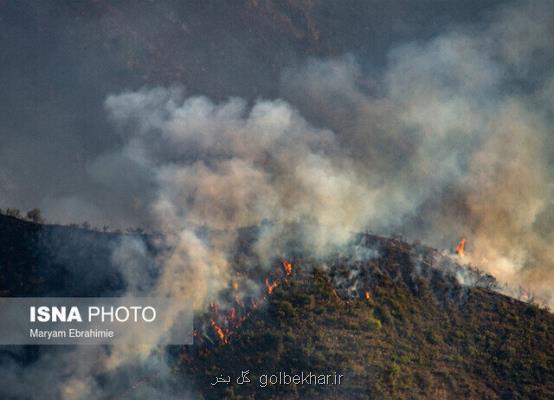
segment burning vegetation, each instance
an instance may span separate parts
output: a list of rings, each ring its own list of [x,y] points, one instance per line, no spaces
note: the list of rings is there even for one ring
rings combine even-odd
[[[536,306],[493,293],[492,284],[482,272],[456,264],[450,256],[421,245],[411,245],[402,241],[366,235],[361,238],[361,245],[375,249],[367,258],[353,258],[340,254],[325,260],[298,259],[294,263],[294,275],[288,275],[283,263],[274,267],[260,283],[264,289],[258,298],[243,301],[248,307],[235,306],[225,313],[215,307],[207,318],[217,321],[217,325],[207,324],[213,332],[195,341],[195,345],[181,348],[179,368],[198,390],[198,394],[206,399],[275,398],[284,399],[311,398],[332,399],[403,398],[424,399],[437,397],[446,390],[452,398],[478,399],[499,397],[507,393],[524,398],[548,398],[554,394],[554,347],[554,317]],[[210,387],[209,382],[214,375],[227,374],[239,366],[247,366],[253,377],[268,370],[286,370],[292,373],[307,370],[323,373],[330,370],[340,371],[349,379],[335,392],[321,388],[302,388],[295,392],[290,387],[276,388],[260,392],[254,387],[244,386]],[[462,285],[457,277],[463,272],[472,284]],[[533,354],[523,359],[518,354]]]
[[[268,295],[271,295],[275,289],[279,284],[277,281],[273,282],[270,282],[268,278],[265,278],[265,282],[266,290]]]
[[[293,266],[289,261],[285,260],[283,260],[282,263],[283,268],[287,277],[292,275],[293,267]]]
[[[211,321],[211,325],[216,333],[219,339],[222,343],[227,344],[228,342],[228,335],[226,335],[223,329],[213,320]]]
[[[464,238],[463,237],[457,245],[455,251],[458,256],[463,257],[464,257],[465,251],[465,247],[466,239]]]
[[[365,300],[367,304],[374,305],[375,286],[384,280],[401,281],[411,289],[413,295],[418,295],[424,286],[428,285],[435,302],[461,305],[467,302],[472,288],[480,288],[488,290],[498,290],[502,288],[491,275],[486,274],[471,266],[462,266],[453,261],[450,257],[430,248],[419,245],[410,245],[400,240],[383,238],[370,235],[361,235],[358,240],[363,247],[374,250],[361,259],[351,259],[347,256],[332,257],[324,262],[326,272],[320,282],[323,291],[327,293],[327,298],[335,302],[348,304],[353,301]],[[279,288],[286,291],[295,281],[293,262],[286,260],[280,262],[281,270],[276,266],[265,276],[260,284],[263,289],[258,296],[240,297],[240,280],[245,278],[239,275],[231,281],[230,291],[235,294],[226,297],[230,300],[225,305],[225,311],[221,310],[220,305],[214,304],[210,307],[210,321],[211,333],[204,328],[203,334],[195,336],[199,343],[229,344],[249,319],[261,306],[263,310]],[[465,244],[464,237],[457,246],[456,251],[459,256],[463,255]],[[308,271],[297,268],[296,276],[305,278]],[[521,290],[520,300],[526,301],[528,297],[525,291]]]
[[[233,292],[237,292],[232,297],[231,304],[226,312],[221,312],[219,304],[212,304],[210,307],[211,320],[210,325],[213,331],[214,336],[213,338],[206,331],[202,337],[212,343],[218,341],[222,344],[228,344],[234,333],[259,306],[266,303],[269,296],[273,294],[276,288],[283,284],[288,278],[292,277],[293,271],[293,264],[286,260],[281,261],[282,273],[276,270],[264,279],[264,292],[257,296],[252,296],[246,299],[241,298],[238,294],[240,290],[239,278],[231,282],[231,287]],[[198,335],[194,335],[199,340],[203,340]]]

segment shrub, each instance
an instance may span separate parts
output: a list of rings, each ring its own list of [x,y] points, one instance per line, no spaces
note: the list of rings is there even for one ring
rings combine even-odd
[[[36,223],[40,223],[44,222],[40,209],[36,208],[27,212],[26,216],[27,218],[28,219]]]
[[[294,307],[289,301],[285,300],[281,300],[274,303],[275,311],[276,315],[280,318],[287,319],[294,318],[296,315],[296,311]]]
[[[382,328],[382,324],[380,320],[374,316],[370,316],[368,320],[369,326],[372,330],[377,330]]]
[[[428,331],[426,334],[426,338],[429,343],[435,345],[440,343],[441,342],[441,338],[439,334],[437,332],[433,331]]]
[[[391,383],[392,384],[394,385],[400,374],[401,370],[400,366],[395,362],[392,362],[392,363],[389,370],[388,376]]]
[[[384,307],[378,306],[375,310],[375,314],[377,318],[381,321],[386,324],[391,322],[392,318],[391,314],[390,313],[386,307]]]

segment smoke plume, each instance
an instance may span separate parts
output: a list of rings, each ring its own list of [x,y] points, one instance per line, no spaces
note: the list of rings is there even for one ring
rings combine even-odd
[[[552,114],[551,85],[553,75],[548,63],[552,56],[552,29],[547,21],[553,14],[547,3],[534,3],[529,6],[502,9],[483,26],[460,27],[428,41],[406,44],[391,51],[387,69],[381,74],[364,74],[352,58],[310,62],[306,65],[288,70],[282,80],[282,95],[296,105],[309,119],[336,132],[336,140],[348,151],[351,162],[376,201],[370,208],[378,211],[366,227],[376,232],[400,232],[412,239],[422,240],[440,248],[452,248],[461,237],[466,237],[468,245],[465,257],[459,261],[471,263],[495,275],[499,280],[531,291],[544,302],[552,304],[554,281],[554,258],[550,244],[552,237],[551,221],[553,212],[552,191]]]
[[[352,56],[328,60],[312,60],[284,71],[281,82],[281,100],[258,100],[251,102],[237,98],[216,102],[202,96],[187,97],[183,88],[155,88],[113,95],[106,100],[106,109],[126,143],[120,152],[112,154],[120,164],[134,165],[136,171],[145,171],[155,194],[146,209],[154,228],[170,234],[177,250],[172,258],[177,265],[191,265],[204,298],[209,298],[225,285],[230,253],[238,229],[262,225],[255,247],[262,264],[286,252],[293,228],[301,230],[302,245],[320,256],[348,242],[352,234],[366,229],[381,233],[397,232],[448,249],[462,236],[467,237],[468,251],[463,261],[473,263],[512,285],[521,285],[548,301],[554,281],[550,228],[539,223],[552,215],[552,149],[548,147],[552,107],[549,95],[554,78],[545,65],[552,48],[550,24],[551,8],[547,4],[501,9],[482,26],[459,27],[431,40],[406,44],[391,50],[387,67],[382,72],[364,73]],[[195,232],[201,227],[223,233],[213,242]],[[170,282],[181,282],[172,275]],[[190,256],[200,250],[201,257]]]

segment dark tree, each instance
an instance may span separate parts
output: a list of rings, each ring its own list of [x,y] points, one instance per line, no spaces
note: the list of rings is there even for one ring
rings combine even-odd
[[[17,218],[20,218],[20,210],[18,209],[13,208],[10,208],[6,209],[6,215]]]
[[[36,223],[40,223],[44,222],[40,209],[36,208],[27,212],[26,217],[30,220]]]

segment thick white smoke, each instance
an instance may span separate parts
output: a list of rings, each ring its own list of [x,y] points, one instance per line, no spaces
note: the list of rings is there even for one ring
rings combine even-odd
[[[504,9],[491,17],[488,25],[459,28],[426,42],[410,43],[395,49],[390,54],[388,67],[383,74],[364,74],[352,58],[324,61],[313,61],[302,67],[291,69],[285,74],[282,83],[282,95],[297,106],[304,115],[335,132],[338,142],[351,149],[352,162],[376,195],[379,219],[370,221],[369,228],[377,232],[395,230],[438,247],[452,247],[461,236],[466,236],[468,245],[464,260],[492,273],[500,280],[530,290],[544,302],[552,304],[554,281],[554,254],[551,249],[552,229],[546,221],[552,221],[553,210],[552,193],[553,188],[552,163],[554,156],[552,130],[552,83],[554,75],[548,64],[554,53],[553,30],[549,22],[554,12],[548,4],[537,2],[524,7]]]
[[[150,207],[154,228],[177,237],[186,231],[192,236],[195,228],[205,227],[212,231],[225,231],[231,240],[238,229],[266,224],[258,241],[259,256],[263,261],[281,255],[287,250],[281,246],[288,237],[286,228],[293,224],[304,230],[303,238],[308,248],[320,253],[345,242],[351,234],[364,228],[371,220],[382,218],[375,207],[376,188],[372,188],[364,173],[358,171],[348,153],[336,140],[332,131],[312,127],[288,104],[282,101],[257,101],[251,105],[240,99],[231,99],[218,105],[203,97],[185,98],[182,90],[158,88],[108,97],[105,107],[126,136],[127,144],[121,155],[142,168],[147,166],[156,173],[153,178],[158,189],[157,197]],[[220,243],[209,247],[225,255],[231,243]]]
[[[545,299],[551,297],[552,259],[545,233],[536,231],[537,219],[551,212],[552,179],[549,164],[552,154],[548,152],[549,89],[524,79],[537,67],[529,58],[533,52],[549,50],[547,20],[533,8],[503,10],[485,27],[461,28],[429,41],[404,45],[392,50],[388,67],[382,74],[364,75],[352,57],[323,61],[313,60],[304,65],[284,71],[282,82],[282,100],[249,102],[234,98],[218,103],[200,96],[186,97],[182,88],[154,88],[110,96],[105,104],[111,118],[119,127],[126,144],[117,156],[149,173],[157,194],[148,209],[154,228],[167,233],[187,254],[200,247],[203,255],[197,262],[215,257],[196,276],[201,283],[204,302],[227,285],[229,255],[238,229],[253,226],[264,226],[255,246],[262,262],[286,253],[292,226],[301,228],[303,245],[318,255],[342,245],[356,232],[365,229],[381,232],[399,231],[443,248],[465,234],[469,245],[466,260],[480,266],[511,284],[527,286]],[[196,236],[196,228],[226,232],[215,242]],[[181,267],[192,264],[178,252],[173,257]],[[553,80],[548,72],[543,74],[547,84]]]

